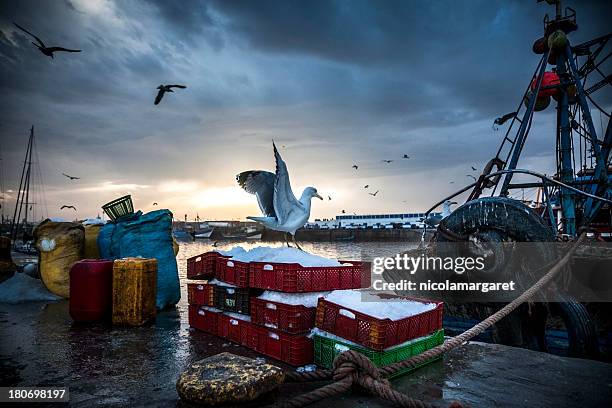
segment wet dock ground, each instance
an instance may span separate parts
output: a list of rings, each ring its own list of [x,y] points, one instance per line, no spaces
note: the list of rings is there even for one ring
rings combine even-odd
[[[68,313],[68,302],[32,303],[16,305],[0,304],[0,386],[67,386],[70,390],[70,406],[175,406],[179,403],[174,383],[187,363],[224,351],[254,357],[256,353],[213,336],[189,329],[186,321],[187,307],[180,305],[175,309],[160,313],[154,325],[138,328],[119,328],[101,324],[86,326],[74,324]],[[395,388],[413,397],[444,406],[456,400],[474,407],[503,406],[518,407],[607,406],[612,397],[612,365],[600,362],[565,358],[527,350],[491,344],[469,343],[447,354],[442,360],[391,382]],[[390,407],[388,403],[365,394],[355,394],[320,402],[314,407]],[[286,399],[322,385],[321,384],[290,384],[282,386],[279,398]],[[292,369],[288,366],[272,361],[283,368]]]

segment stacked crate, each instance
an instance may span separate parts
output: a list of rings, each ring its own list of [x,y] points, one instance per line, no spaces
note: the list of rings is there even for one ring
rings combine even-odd
[[[369,286],[369,277],[363,280],[362,263],[351,261],[348,265],[329,267],[304,267],[296,263],[241,262],[212,252],[188,259],[188,278],[216,278],[212,281],[192,281],[188,283],[189,303],[189,320],[192,327],[223,337],[268,356],[296,366],[302,366],[313,362],[313,341],[308,335],[313,326],[316,308],[258,298],[264,290],[280,292],[288,295],[309,292],[318,292]]]
[[[443,303],[435,301],[435,308],[397,320],[376,318],[344,305],[337,304],[321,297],[318,302],[316,316],[314,335],[314,357],[316,365],[331,369],[334,358],[343,351],[350,350],[358,351],[371,359],[376,366],[384,366],[405,360],[443,343],[444,339],[444,332],[442,328]],[[419,367],[415,366],[396,372],[394,376],[402,375]],[[430,303],[430,302],[414,299],[405,299],[413,302]],[[421,365],[427,364],[442,357],[435,357]]]

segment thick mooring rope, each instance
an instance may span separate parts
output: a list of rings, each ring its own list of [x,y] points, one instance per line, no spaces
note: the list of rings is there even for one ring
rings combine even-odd
[[[414,399],[393,389],[386,378],[403,369],[415,367],[461,345],[480,334],[516,309],[520,305],[530,299],[553,280],[570,260],[576,250],[584,241],[586,234],[583,233],[566,254],[541,278],[531,287],[514,300],[495,313],[459,335],[449,339],[441,345],[426,351],[409,359],[386,366],[378,368],[366,357],[360,353],[351,350],[340,353],[334,360],[332,370],[320,370],[313,372],[300,373],[296,372],[286,372],[285,382],[299,382],[328,380],[333,379],[334,382],[310,392],[300,395],[282,403],[281,407],[294,408],[303,407],[328,397],[336,396],[348,391],[353,385],[357,385],[370,392],[401,407],[414,408],[424,408],[433,406],[422,401]],[[461,407],[460,403],[453,402],[450,407]]]

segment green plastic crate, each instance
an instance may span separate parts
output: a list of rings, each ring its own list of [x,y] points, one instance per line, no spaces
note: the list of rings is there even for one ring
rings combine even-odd
[[[338,354],[349,349],[354,350],[363,354],[369,358],[378,367],[384,366],[408,359],[413,356],[420,354],[443,343],[444,341],[444,330],[442,329],[430,335],[422,338],[416,339],[402,346],[397,346],[385,351],[379,351],[371,350],[361,346],[351,344],[321,336],[315,334],[313,337],[314,341],[314,358],[315,364],[328,369],[332,367],[333,361]],[[395,373],[391,378],[397,377],[407,373],[441,358],[441,355],[414,367],[407,368]]]

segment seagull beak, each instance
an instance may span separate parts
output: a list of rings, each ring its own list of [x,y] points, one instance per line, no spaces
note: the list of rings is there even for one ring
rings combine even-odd
[[[316,193],[315,192],[314,197],[320,198],[318,199],[323,200],[323,196],[322,198],[318,193]]]

